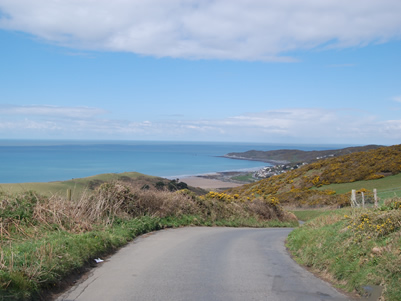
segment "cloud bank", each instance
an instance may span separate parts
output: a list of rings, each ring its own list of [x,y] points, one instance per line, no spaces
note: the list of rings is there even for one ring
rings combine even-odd
[[[18,106],[12,105],[0,105],[0,115],[11,115],[34,116],[42,116],[62,118],[80,118],[85,117],[94,116],[106,113],[106,111],[102,109],[97,108],[83,107],[65,107],[45,105]]]
[[[358,111],[358,118],[354,118],[355,110],[332,110],[317,108],[295,108],[248,113],[221,119],[187,120],[159,120],[155,121],[139,120],[115,120],[103,118],[106,111],[96,108],[64,107],[44,107],[4,106],[0,108],[0,132],[3,138],[24,138],[29,137],[39,139],[53,138],[70,139],[82,138],[101,139],[156,140],[196,140],[211,141],[286,142],[290,141],[308,143],[336,143],[365,144],[374,143],[393,144],[401,139],[401,120],[380,121],[375,116],[363,111]],[[82,112],[76,115],[70,112]],[[55,111],[59,116],[54,116]]]
[[[305,1],[293,0],[146,0],[96,0],[67,0],[63,1],[43,0],[0,0],[0,29],[26,32],[49,42],[68,47],[91,50],[131,52],[148,56],[193,59],[216,59],[274,61],[292,61],[291,52],[299,50],[352,47],[384,42],[401,37],[401,0],[309,0]]]

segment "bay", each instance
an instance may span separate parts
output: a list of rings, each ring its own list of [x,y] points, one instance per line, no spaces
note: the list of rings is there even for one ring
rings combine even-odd
[[[255,161],[236,160],[220,157],[230,152],[240,152],[250,150],[263,150],[288,149],[315,150],[336,149],[346,147],[345,145],[305,145],[257,143],[195,142],[136,141],[88,141],[44,140],[0,140],[0,183],[15,183],[60,181],[91,176],[104,173],[118,173],[136,171],[144,174],[172,178],[181,178],[185,176],[205,174],[224,171],[255,170],[269,164]]]

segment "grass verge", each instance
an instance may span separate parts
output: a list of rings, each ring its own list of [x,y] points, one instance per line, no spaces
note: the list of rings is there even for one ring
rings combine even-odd
[[[53,290],[59,288],[64,279],[73,274],[79,273],[82,269],[92,263],[94,258],[101,257],[111,253],[140,234],[168,227],[178,227],[191,225],[247,227],[297,226],[297,221],[293,216],[283,211],[277,202],[254,200],[250,202],[237,202],[233,199],[221,199],[222,194],[211,194],[201,198],[186,190],[177,192],[145,190],[119,182],[103,184],[92,193],[82,194],[81,198],[69,201],[58,196],[49,197],[30,192],[14,195],[0,194],[0,300],[45,300]]]
[[[290,210],[298,219],[298,220],[306,222],[320,216],[330,215],[334,214],[337,215],[341,215],[348,214],[351,209],[348,206],[347,208],[335,209],[320,208],[311,210],[301,210],[303,209],[297,210]]]
[[[287,246],[297,262],[310,268],[321,276],[330,280],[338,287],[350,292],[364,293],[363,287],[369,285],[377,285],[383,288],[382,300],[401,300],[401,288],[399,284],[401,280],[401,199],[393,199],[388,201],[380,209],[358,209],[344,215],[342,211],[319,216],[290,233],[287,242]]]

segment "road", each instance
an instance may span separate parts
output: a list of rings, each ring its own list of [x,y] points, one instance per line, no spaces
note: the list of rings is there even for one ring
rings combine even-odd
[[[254,229],[250,228],[222,228],[191,227],[185,228],[162,230],[138,238],[92,270],[88,278],[75,286],[56,300],[98,301],[103,300],[139,300],[150,301],[155,300],[172,301],[189,300],[193,301],[202,300],[208,301],[219,300],[270,300],[300,301],[323,300],[346,300],[348,299],[323,281],[315,277],[292,260],[285,249],[284,242],[291,229],[281,228]]]

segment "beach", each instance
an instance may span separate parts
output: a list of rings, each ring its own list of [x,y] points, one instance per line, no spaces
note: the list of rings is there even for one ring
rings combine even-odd
[[[247,182],[238,181],[238,179],[233,179],[236,177],[250,173],[247,171],[231,171],[229,172],[220,172],[201,175],[197,175],[187,176],[180,179],[180,181],[184,182],[189,186],[201,188],[207,190],[222,190],[226,189],[240,186],[249,183]]]
[[[217,189],[221,190],[227,188],[237,187],[243,185],[243,184],[228,182],[215,179],[213,179],[203,176],[190,176],[181,179],[179,180],[190,186],[195,187],[201,188],[207,190],[212,190]]]

